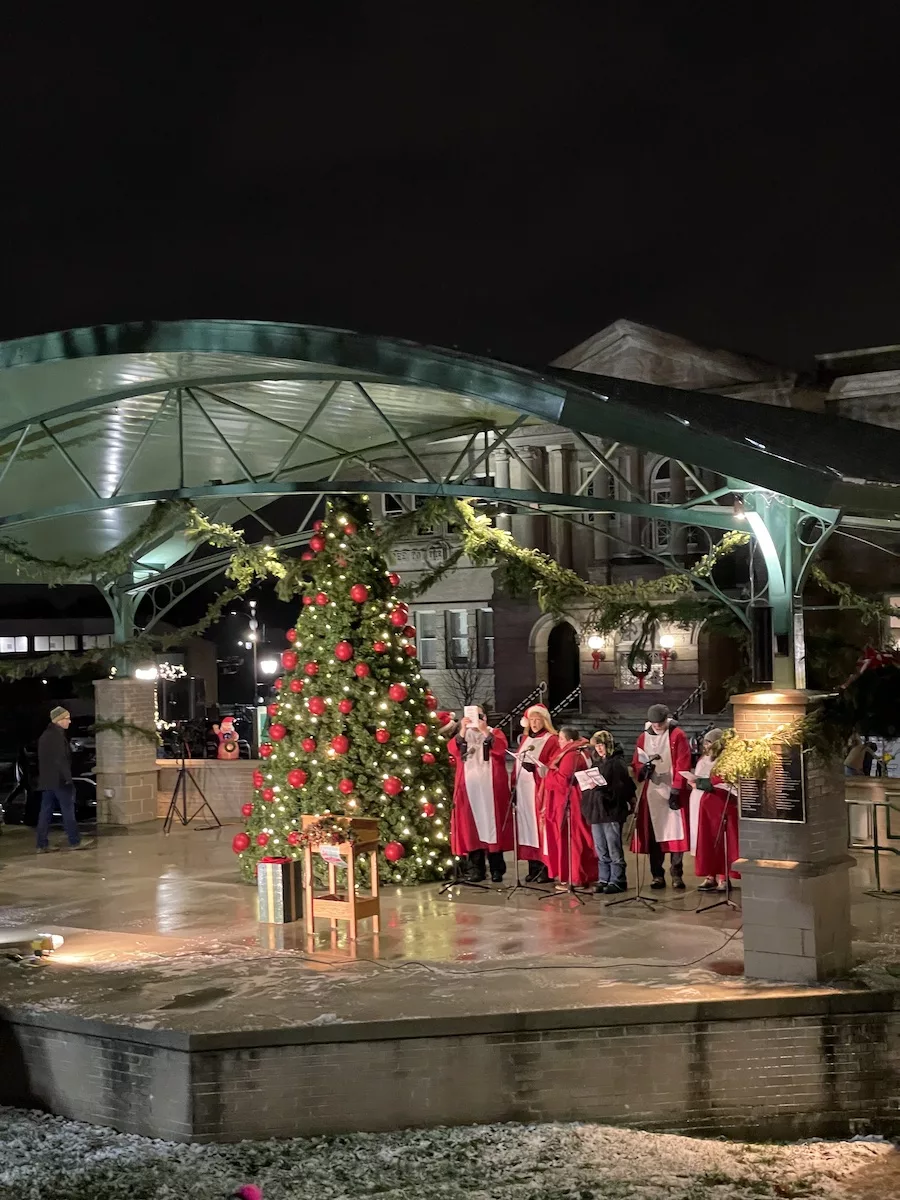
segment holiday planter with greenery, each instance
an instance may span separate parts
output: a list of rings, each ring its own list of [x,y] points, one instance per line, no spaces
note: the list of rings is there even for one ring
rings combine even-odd
[[[330,502],[301,560],[301,608],[282,658],[283,674],[277,681],[278,698],[270,707],[271,722],[254,778],[254,797],[244,805],[245,829],[232,843],[246,877],[251,878],[261,857],[301,857],[304,841],[301,824],[302,814],[338,814],[379,818],[382,878],[406,884],[439,879],[453,862],[449,850],[451,784],[447,754],[438,732],[445,718],[422,676],[407,607],[397,594],[401,578],[390,572],[375,539],[368,506],[360,499]]]

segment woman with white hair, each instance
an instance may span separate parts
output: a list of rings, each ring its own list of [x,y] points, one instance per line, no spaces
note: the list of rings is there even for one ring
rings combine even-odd
[[[699,885],[698,891],[727,891],[726,873],[730,873],[732,879],[741,878],[730,866],[739,858],[739,823],[736,799],[733,787],[715,773],[715,765],[724,745],[724,731],[715,727],[704,735],[703,752],[694,771],[686,776],[692,784],[690,807],[691,850],[695,857],[695,871],[698,877],[705,876],[705,881]]]
[[[540,883],[550,881],[543,859],[541,829],[539,821],[538,798],[541,781],[546,774],[547,768],[559,749],[558,739],[549,710],[543,705],[533,705],[526,710],[521,722],[523,730],[517,752],[514,758],[512,783],[515,790],[518,827],[519,858],[529,863],[526,881]]]

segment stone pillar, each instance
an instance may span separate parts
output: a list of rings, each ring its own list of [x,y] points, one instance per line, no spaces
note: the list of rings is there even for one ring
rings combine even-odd
[[[673,459],[670,463],[670,502],[674,505],[679,505],[684,503],[686,499],[686,476],[683,468]],[[683,559],[687,551],[687,526],[681,523],[673,522],[670,528],[670,535],[671,539],[670,550],[678,559]]]
[[[547,486],[552,493],[565,494],[571,492],[570,469],[571,451],[566,447],[555,445],[547,447],[548,469]],[[568,568],[572,567],[572,521],[550,516],[550,554],[560,566]]]
[[[491,457],[492,471],[496,488],[510,488],[510,454],[505,448],[497,448],[492,451]],[[511,521],[510,516],[504,513],[497,516],[495,523],[498,529],[510,531],[511,527]]]
[[[529,548],[543,549],[543,538],[545,519],[536,512],[513,516],[512,521],[512,533],[520,544]],[[531,491],[537,491],[537,485],[531,475],[517,458],[513,457],[510,462],[511,488]],[[523,461],[538,479],[542,478],[540,451],[533,447],[524,446],[516,448]]]
[[[634,557],[641,554],[641,518],[631,515],[621,514],[619,520],[621,536],[632,545],[618,543],[612,552],[617,556]],[[617,466],[624,477],[639,490],[642,485],[642,461],[640,453],[634,448],[626,447],[619,452]],[[619,490],[623,499],[627,500],[636,498],[619,484]]]
[[[155,819],[157,814],[157,747],[141,735],[131,732],[100,731],[97,735],[97,780],[98,820],[104,824],[127,825]],[[155,683],[128,678],[95,680],[95,718],[98,722],[122,719],[141,728],[155,729]]]
[[[806,759],[806,818],[804,822],[740,819],[741,874],[746,977],[780,981],[815,982],[846,973],[851,964],[851,930],[848,868],[855,862],[847,853],[847,821],[841,765],[826,764],[809,752]],[[809,692],[787,690],[746,694],[733,697],[736,731],[741,737],[756,738],[805,715],[810,703]]]

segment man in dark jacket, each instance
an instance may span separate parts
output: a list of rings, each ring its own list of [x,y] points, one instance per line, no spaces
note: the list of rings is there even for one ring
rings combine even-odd
[[[595,733],[591,739],[591,753],[592,765],[598,768],[605,782],[600,786],[582,792],[581,803],[583,817],[590,826],[599,862],[599,882],[595,891],[607,894],[621,893],[627,890],[626,871],[622,840],[623,825],[634,807],[636,788],[628,769],[621,748],[615,745],[612,735],[606,730]]]
[[[70,712],[59,705],[50,712],[50,723],[38,740],[38,788],[43,792],[37,828],[37,853],[49,853],[49,830],[55,808],[58,803],[70,849],[81,849],[87,846],[82,842],[75,816],[75,789],[73,780],[70,749],[66,731],[71,723]]]

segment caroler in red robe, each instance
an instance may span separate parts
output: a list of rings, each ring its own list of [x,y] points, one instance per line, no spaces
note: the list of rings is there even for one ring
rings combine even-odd
[[[560,748],[549,710],[544,705],[533,705],[526,710],[521,722],[523,731],[513,763],[512,784],[515,788],[519,858],[529,862],[526,882],[548,882],[548,876],[542,853],[542,840],[538,809],[538,798],[541,782],[546,773],[547,767]]]
[[[542,820],[544,861],[550,878],[566,883],[570,882],[569,867],[571,857],[572,883],[576,886],[585,886],[598,882],[599,864],[590,828],[585,822],[581,812],[580,791],[574,772],[586,770],[589,762],[585,751],[590,744],[574,727],[564,726],[558,733],[558,751],[551,759],[540,787],[539,803]]]
[[[683,870],[683,854],[690,847],[688,800],[690,788],[682,773],[691,768],[691,750],[686,734],[670,719],[669,709],[664,704],[654,704],[648,709],[646,730],[638,737],[631,766],[641,789],[636,809],[634,833],[631,844],[632,853],[649,855],[653,889],[665,888],[664,855],[669,852],[673,888],[684,891]]]
[[[740,858],[739,843],[739,815],[734,788],[716,774],[715,763],[724,746],[724,735],[721,729],[711,729],[704,736],[703,753],[693,772],[693,788],[690,798],[691,851],[695,856],[695,870],[698,877],[705,876],[705,881],[699,886],[698,891],[726,891],[726,871],[735,880],[741,876],[730,868]]]
[[[483,710],[479,709],[477,723],[463,717],[458,732],[448,742],[448,751],[455,767],[455,776],[451,822],[451,850],[456,855],[468,855],[466,878],[477,883],[486,878],[486,855],[493,882],[502,882],[505,871],[504,851],[513,848],[512,825],[508,816],[510,805],[510,782],[506,763],[508,743],[502,730],[488,728]]]

